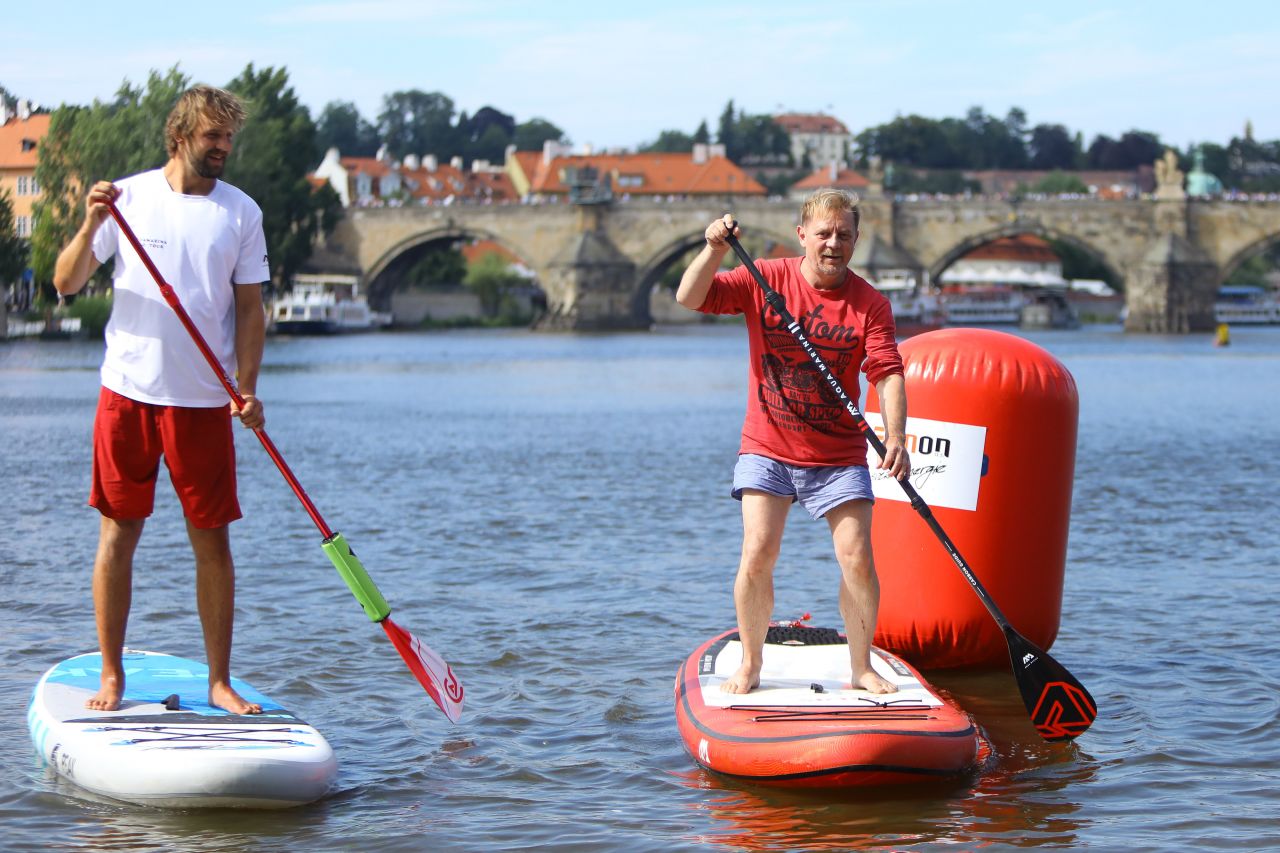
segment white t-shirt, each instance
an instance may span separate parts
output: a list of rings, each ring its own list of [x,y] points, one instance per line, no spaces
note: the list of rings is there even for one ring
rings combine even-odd
[[[208,196],[175,193],[160,169],[125,178],[114,184],[122,191],[115,204],[231,378],[236,376],[234,285],[265,283],[270,276],[260,207],[242,191],[220,180]],[[226,391],[163,296],[157,284],[111,217],[95,233],[92,252],[101,263],[115,256],[113,310],[105,331],[106,355],[100,372],[103,386],[124,396],[145,403],[194,407],[216,407],[229,403]]]

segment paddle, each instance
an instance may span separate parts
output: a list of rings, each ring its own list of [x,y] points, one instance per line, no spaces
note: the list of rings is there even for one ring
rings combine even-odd
[[[1096,718],[1096,704],[1090,694],[1061,664],[1016,631],[1005,617],[934,516],[930,508],[907,479],[898,481],[914,509],[924,520],[940,541],[1004,634],[1010,654],[1013,672],[1024,703],[1039,734],[1047,741],[1070,740],[1083,733]],[[849,413],[870,444],[883,459],[886,454],[885,446],[806,336],[804,330],[789,311],[782,296],[768,284],[731,230],[728,242],[763,291],[767,302],[779,316]]]
[[[380,624],[414,676],[450,720],[456,723],[461,716],[464,689],[447,663],[438,654],[391,620],[389,606],[341,534],[330,529],[263,428],[256,428],[254,432],[324,538],[321,546],[371,621]],[[242,409],[245,402],[202,335],[182,305],[175,291],[163,278],[146,251],[114,203],[107,202],[109,212],[157,284],[166,302],[172,308],[232,400]]]

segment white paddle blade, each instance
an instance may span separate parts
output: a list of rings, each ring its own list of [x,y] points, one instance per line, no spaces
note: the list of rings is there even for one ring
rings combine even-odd
[[[386,618],[381,623],[403,659],[423,687],[452,723],[457,723],[461,716],[464,698],[464,689],[447,662],[413,635]]]

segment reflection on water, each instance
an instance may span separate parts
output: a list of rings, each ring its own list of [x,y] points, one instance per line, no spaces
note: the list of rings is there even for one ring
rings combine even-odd
[[[1033,335],[1071,370],[1080,389],[1081,419],[1061,632],[1052,651],[1095,695],[1103,716],[1073,745],[1046,745],[1035,735],[1009,673],[925,672],[975,717],[991,742],[992,758],[974,774],[945,784],[869,791],[797,792],[737,784],[698,770],[683,749],[672,710],[672,678],[691,649],[732,623],[731,581],[740,546],[739,506],[726,495],[745,402],[745,342],[738,326],[610,336],[545,336],[510,331],[372,335],[326,340],[271,340],[261,383],[272,437],[329,523],[347,536],[402,624],[444,656],[467,686],[468,708],[460,725],[448,725],[335,575],[297,501],[251,437],[237,439],[244,518],[232,532],[239,579],[235,672],[323,730],[339,757],[339,790],[309,807],[265,814],[183,813],[89,801],[39,768],[26,733],[23,701],[51,663],[94,646],[88,579],[97,525],[85,502],[100,345],[22,341],[0,345],[0,585],[0,691],[11,699],[0,711],[0,809],[5,849],[364,850],[993,849],[1033,847],[1145,850],[1280,848],[1280,647],[1274,642],[1280,599],[1273,594],[1280,543],[1280,402],[1280,329],[1237,330],[1230,348],[1214,348],[1207,337],[1130,337],[1108,329]],[[176,500],[162,488],[137,557],[130,644],[199,658],[189,553]],[[829,533],[800,514],[790,523],[778,570],[776,614],[838,620]]]

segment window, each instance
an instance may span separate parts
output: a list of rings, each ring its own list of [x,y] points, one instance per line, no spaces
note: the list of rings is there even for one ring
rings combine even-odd
[[[15,231],[17,236],[27,238],[31,237],[31,218],[28,216],[19,216],[15,218]]]
[[[16,194],[19,196],[25,196],[29,194],[28,187],[28,176],[24,175],[17,176],[16,189]]]

